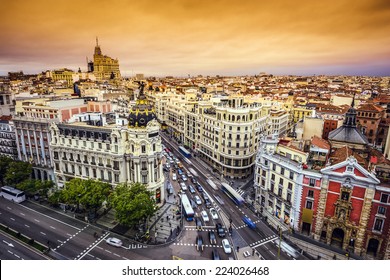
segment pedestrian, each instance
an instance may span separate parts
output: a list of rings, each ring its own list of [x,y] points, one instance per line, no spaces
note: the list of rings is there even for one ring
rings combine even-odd
[[[172,226],[170,221],[169,224],[170,228]],[[172,229],[171,228],[171,230],[172,230]]]
[[[337,258],[335,254],[334,253],[333,260],[336,260]]]
[[[173,231],[172,227],[170,230],[170,235],[172,235]]]
[[[253,247],[252,252],[252,256],[256,255],[255,254],[255,249]]]
[[[239,252],[240,247],[238,245],[237,248],[237,252]]]

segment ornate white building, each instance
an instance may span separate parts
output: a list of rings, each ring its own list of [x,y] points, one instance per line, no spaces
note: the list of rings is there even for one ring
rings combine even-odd
[[[52,136],[51,147],[53,155],[55,174],[60,185],[73,178],[96,179],[107,182],[114,186],[120,183],[139,182],[146,185],[149,190],[153,193],[157,203],[163,202],[163,194],[164,176],[160,159],[162,150],[161,140],[159,134],[159,123],[155,120],[154,115],[142,93],[137,103],[130,111],[129,119],[123,121],[124,125],[120,125],[114,120],[107,120],[105,115],[96,113],[92,116],[88,113],[82,114],[74,119],[83,120],[71,123],[52,124],[51,129]]]

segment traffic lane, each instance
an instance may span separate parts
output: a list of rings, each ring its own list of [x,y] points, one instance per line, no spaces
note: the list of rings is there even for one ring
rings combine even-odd
[[[0,232],[0,259],[5,260],[44,260],[49,258],[38,252],[33,248],[23,244],[19,241],[8,236]]]
[[[21,207],[21,205],[14,204],[14,205],[3,207],[0,217],[0,222],[19,232],[23,233],[29,237],[45,245],[50,245],[62,242],[67,239],[67,236],[72,236],[80,230],[71,225],[67,225],[60,221],[54,220],[54,219],[40,214],[34,211],[30,211],[26,208]]]
[[[74,213],[69,211],[65,212],[63,210],[51,208],[42,204],[36,203],[32,201],[28,200],[27,200],[21,204],[20,205],[27,208],[31,211],[35,211],[42,215],[44,215],[50,217],[59,221],[62,221],[69,225],[73,226],[77,228],[81,228],[85,226],[85,222],[78,219],[74,218]]]

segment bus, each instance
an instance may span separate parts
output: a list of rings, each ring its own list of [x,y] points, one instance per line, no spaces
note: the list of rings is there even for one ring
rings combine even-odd
[[[186,218],[187,221],[192,221],[194,217],[194,212],[190,202],[186,194],[182,194],[181,196],[181,200],[183,213]]]
[[[180,153],[184,155],[184,157],[189,158],[191,158],[191,154],[187,149],[182,146],[179,146],[178,148],[180,152]]]
[[[244,199],[229,185],[225,183],[221,183],[221,190],[231,199],[235,202],[235,204],[239,206],[243,204],[244,203]]]
[[[218,190],[218,188],[214,182],[210,179],[208,179],[206,180],[209,185],[215,190]]]
[[[2,187],[1,188],[0,197],[2,197],[11,201],[18,203],[20,203],[26,200],[26,197],[24,192],[15,188],[13,188],[8,186],[4,186]]]

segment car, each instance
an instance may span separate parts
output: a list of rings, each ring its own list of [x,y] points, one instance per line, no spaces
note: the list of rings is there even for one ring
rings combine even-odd
[[[187,189],[187,187],[183,181],[182,183],[181,181],[180,186],[183,191],[186,191]]]
[[[172,175],[172,180],[175,181],[177,180],[177,176],[174,172]]]
[[[209,209],[212,219],[217,220],[218,219],[218,215],[216,209],[214,208],[210,208],[210,211]]]
[[[247,216],[243,216],[242,219],[247,226],[251,229],[255,229],[256,228],[256,224],[248,217]]]
[[[106,243],[112,246],[117,247],[121,247],[123,243],[122,242],[120,239],[114,237],[110,237],[106,239]]]
[[[170,169],[171,165],[170,167],[170,163],[166,163],[166,168]]]
[[[226,233],[224,228],[223,228],[221,223],[217,223],[216,225],[216,229],[218,234],[218,236],[222,238],[226,236]]]
[[[196,229],[199,231],[201,231],[203,229],[203,225],[201,219],[197,218],[195,218]]]
[[[203,188],[198,182],[197,184],[197,189],[199,192],[203,192]]]
[[[212,254],[212,259],[215,260],[221,260],[220,256],[217,250],[215,249],[213,249]]]
[[[199,235],[196,238],[196,247],[197,251],[203,251],[204,247],[203,237]]]
[[[204,222],[209,222],[209,218],[207,213],[204,209],[201,213],[202,219],[203,217]]]
[[[187,181],[188,180],[186,175],[184,174],[181,175],[183,181]]]
[[[193,194],[195,193],[195,190],[193,186],[191,185],[189,185],[188,188],[190,193]]]
[[[213,231],[209,231],[209,238],[210,244],[212,244],[216,245],[217,240],[216,237],[215,232]]]
[[[193,177],[192,176],[191,181],[194,185],[195,184],[197,183],[197,179]]]
[[[232,251],[231,245],[230,244],[228,240],[229,239],[223,239],[222,242],[222,246],[224,250],[224,251],[226,254],[230,254]]]
[[[175,163],[173,162],[175,161],[171,160],[168,162],[172,165]]]
[[[212,206],[210,199],[208,197],[204,199],[206,208],[211,208]]]
[[[195,195],[194,198],[197,205],[201,205],[202,203],[202,202],[199,196],[197,195]]]
[[[181,175],[179,176],[183,175],[183,170],[182,169],[178,169],[177,171],[178,175]]]

